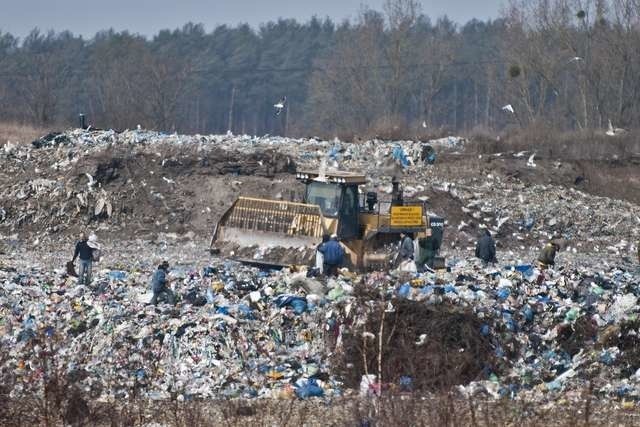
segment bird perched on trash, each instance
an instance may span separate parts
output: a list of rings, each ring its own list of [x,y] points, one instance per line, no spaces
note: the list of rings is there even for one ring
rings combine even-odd
[[[512,114],[516,114],[515,113],[514,109],[511,104],[508,104],[502,107],[503,112],[504,111],[506,111]]]
[[[534,153],[528,158],[527,165],[529,167],[536,167],[534,160],[536,153]]]
[[[422,123],[422,127],[424,128],[428,128],[427,127],[426,121],[423,121]]]
[[[608,130],[606,131],[606,135],[610,136],[614,136],[623,134],[627,132],[625,129],[619,128],[614,128],[612,124],[611,120],[608,120]]]
[[[528,160],[527,161],[527,166],[529,166],[531,168],[535,168],[536,166],[535,162],[532,160],[536,158],[536,153],[532,153],[534,154],[530,155]]]
[[[509,216],[508,216],[500,218],[498,218],[496,219],[497,224],[496,227],[498,231],[510,218]]]
[[[94,186],[96,182],[93,177],[93,176],[88,173],[85,173],[89,181],[87,184],[88,187],[90,188]]]
[[[280,100],[280,101],[275,104],[274,103],[275,115],[278,116],[279,116],[284,108],[286,103],[286,96],[283,96]]]

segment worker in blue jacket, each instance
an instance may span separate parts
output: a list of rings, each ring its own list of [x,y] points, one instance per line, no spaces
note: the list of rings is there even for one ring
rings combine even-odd
[[[152,278],[152,286],[153,296],[149,304],[157,305],[158,299],[162,294],[166,295],[167,301],[170,304],[175,304],[175,297],[173,293],[169,287],[169,282],[167,278],[167,274],[169,270],[169,264],[167,261],[163,261],[158,267],[154,274]]]
[[[324,258],[323,263],[323,271],[326,276],[338,276],[338,268],[343,264],[345,252],[341,244],[338,242],[337,235],[333,234],[328,242],[322,244],[318,250],[318,251],[322,253]]]

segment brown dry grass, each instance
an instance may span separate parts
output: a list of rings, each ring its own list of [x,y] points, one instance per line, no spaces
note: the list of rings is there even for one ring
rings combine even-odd
[[[15,144],[28,144],[32,141],[47,133],[47,130],[40,128],[18,123],[0,123],[0,146],[2,146],[8,142]]]
[[[513,130],[498,138],[492,137],[480,132],[472,134],[471,138],[475,143],[468,148],[479,154],[488,154],[502,152],[524,151],[537,152],[537,158],[545,158],[553,160],[574,161],[580,161],[609,160],[620,161],[640,158],[640,139],[637,132],[633,131],[618,136],[608,136],[602,131],[588,131],[562,132],[542,126],[533,126],[529,128]]]
[[[480,397],[467,400],[449,393],[435,396],[389,396],[381,398],[346,398],[335,401],[317,400],[281,400],[269,399],[241,400],[172,401],[154,402],[142,399],[125,399],[112,403],[93,404],[64,398],[58,408],[53,401],[47,404],[40,399],[24,399],[19,402],[3,400],[0,404],[0,420],[4,426],[53,426],[60,425],[83,426],[143,426],[156,425],[188,427],[222,425],[230,427],[241,426],[364,426],[372,427],[391,426],[513,426],[532,427],[553,425],[560,426],[609,426],[638,425],[640,414],[637,408],[623,409],[620,402],[585,398],[572,402],[562,399],[545,403],[505,399],[495,401]]]

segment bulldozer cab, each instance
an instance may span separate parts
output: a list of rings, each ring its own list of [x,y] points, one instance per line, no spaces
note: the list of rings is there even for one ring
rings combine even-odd
[[[303,203],[318,206],[324,217],[336,219],[337,223],[336,233],[340,239],[348,240],[357,237],[360,231],[359,216],[360,209],[358,187],[366,182],[365,176],[343,172],[327,174],[322,174],[314,172],[302,172],[297,174],[297,178],[305,183],[305,190]]]

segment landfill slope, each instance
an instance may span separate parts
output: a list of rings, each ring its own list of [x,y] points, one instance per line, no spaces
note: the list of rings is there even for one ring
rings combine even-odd
[[[446,390],[465,400],[510,399],[526,402],[578,402],[586,393],[635,411],[640,394],[640,355],[637,350],[640,274],[637,246],[640,235],[640,207],[632,201],[603,197],[545,180],[534,182],[524,176],[545,173],[540,161],[512,152],[507,163],[524,171],[518,176],[497,169],[472,169],[473,160],[458,160],[469,142],[456,137],[433,142],[439,159],[432,166],[422,160],[422,143],[409,141],[370,141],[358,144],[319,140],[225,135],[199,136],[168,135],[140,130],[126,132],[74,130],[42,138],[32,145],[11,147],[0,152],[0,237],[0,320],[0,398],[12,405],[0,417],[46,397],[53,383],[68,396],[97,405],[141,399],[160,402],[226,399],[321,399],[329,404],[349,396],[369,400],[381,394],[425,395]],[[305,272],[260,270],[205,252],[213,224],[239,194],[288,200],[301,198],[294,170],[321,167],[366,172],[367,189],[389,199],[392,175],[400,178],[406,196],[426,201],[429,212],[444,216],[446,272],[409,273],[395,270],[362,273],[344,270],[334,279],[306,277]],[[102,246],[102,260],[95,264],[92,286],[78,285],[65,269],[78,231],[87,229],[96,233]],[[151,306],[150,278],[159,262],[169,260],[171,285],[180,303]],[[498,264],[486,266],[473,257],[473,246],[482,227],[492,231],[498,243]],[[553,236],[564,242],[553,269],[541,270],[535,262],[539,248]],[[265,248],[253,248],[258,256]]]
[[[447,219],[447,245],[462,248],[474,243],[480,228],[486,227],[493,231],[501,248],[532,249],[555,234],[566,238],[577,251],[625,253],[631,249],[640,225],[640,208],[634,202],[634,192],[627,201],[599,196],[583,191],[569,179],[576,173],[570,164],[542,159],[530,161],[528,153],[499,153],[492,155],[471,156],[474,142],[456,137],[429,142],[439,155],[433,166],[422,161],[423,143],[415,141],[369,141],[357,144],[334,141],[226,135],[200,136],[171,135],[139,130],[121,132],[71,130],[64,133],[50,134],[29,145],[12,146],[0,152],[3,167],[0,171],[0,232],[3,236],[28,235],[30,239],[75,233],[84,227],[127,235],[148,236],[163,232],[183,234],[190,233],[206,238],[221,215],[239,195],[301,201],[303,188],[294,179],[296,169],[325,167],[364,172],[368,177],[367,191],[377,191],[383,199],[390,199],[392,176],[397,176],[403,184],[405,196],[426,201],[429,210]],[[637,170],[626,178],[631,189],[640,178]]]

